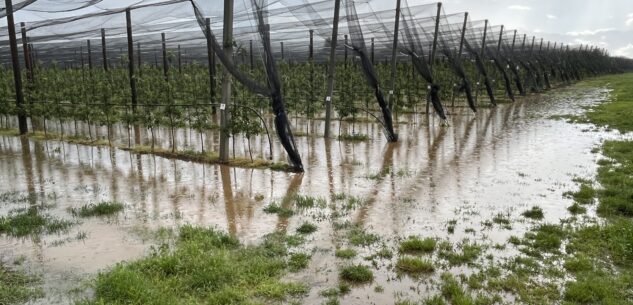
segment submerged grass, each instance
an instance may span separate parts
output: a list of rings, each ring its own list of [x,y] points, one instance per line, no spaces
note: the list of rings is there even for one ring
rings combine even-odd
[[[430,253],[434,251],[437,243],[436,239],[430,238],[421,239],[413,236],[405,240],[400,243],[399,248],[400,252],[407,253]]]
[[[74,216],[85,217],[102,216],[106,216],[113,215],[120,212],[124,209],[124,205],[122,203],[114,201],[105,201],[95,204],[88,204],[83,206],[79,208],[71,208],[70,211]]]
[[[216,230],[186,226],[180,228],[180,234],[173,248],[162,247],[148,257],[129,263],[122,263],[107,271],[99,274],[94,285],[94,298],[81,304],[181,304],[184,300],[188,304],[247,304],[279,302],[307,294],[308,288],[301,284],[281,281],[282,277],[290,267],[285,259],[285,247],[272,240],[256,246],[243,246],[236,239]],[[303,264],[305,258],[295,259]]]
[[[0,263],[0,304],[16,304],[23,303],[41,296],[44,294],[41,289],[35,286],[40,282],[37,277],[30,275],[19,269],[13,270],[8,268],[4,265]]]
[[[351,265],[342,268],[339,275],[341,279],[353,283],[365,283],[373,281],[373,274],[371,270],[367,267],[362,265]]]
[[[48,234],[53,234],[67,231],[73,224],[72,222],[52,217],[52,216],[41,213],[36,207],[31,207],[24,210],[20,210],[11,213],[7,216],[0,217],[0,234],[5,234],[16,237],[21,237],[29,235]]]
[[[410,256],[405,256],[399,258],[396,264],[396,268],[401,271],[406,273],[416,275],[414,274],[429,273],[434,272],[435,268],[432,262],[428,260]]]

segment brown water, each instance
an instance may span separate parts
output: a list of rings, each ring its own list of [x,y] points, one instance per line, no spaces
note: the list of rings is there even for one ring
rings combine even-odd
[[[130,260],[146,255],[153,242],[142,232],[190,223],[225,230],[247,243],[256,243],[266,234],[280,229],[291,233],[306,220],[317,223],[319,229],[297,250],[314,253],[308,269],[287,277],[310,284],[311,290],[304,304],[319,304],[324,301],[318,292],[337,285],[339,268],[350,263],[370,264],[362,257],[372,254],[383,245],[396,250],[398,239],[413,235],[436,237],[457,243],[466,239],[476,243],[505,244],[510,235],[521,235],[532,224],[519,214],[536,204],[544,210],[545,222],[555,223],[568,216],[567,207],[572,203],[561,194],[575,188],[572,177],[593,177],[597,155],[590,152],[603,138],[616,136],[605,132],[589,131],[590,126],[569,124],[549,116],[579,113],[582,107],[601,101],[609,93],[602,89],[562,89],[547,95],[480,111],[476,115],[463,108],[451,109],[450,126],[441,126],[439,120],[423,115],[399,116],[400,142],[388,145],[378,124],[355,123],[354,131],[370,135],[371,141],[352,143],[313,137],[298,137],[297,141],[307,173],[298,174],[200,164],[129,153],[118,149],[73,145],[56,141],[39,141],[10,137],[0,137],[0,194],[16,190],[22,195],[33,194],[28,200],[0,205],[2,215],[15,208],[41,202],[55,205],[46,212],[58,217],[81,222],[65,234],[22,239],[0,236],[0,259],[9,260],[24,256],[29,269],[43,276],[46,298],[33,302],[41,304],[72,303],[73,291],[99,271],[122,261]],[[343,193],[365,199],[365,204],[338,218],[338,222],[347,220],[381,236],[381,242],[372,247],[358,248],[359,254],[351,263],[334,258],[334,249],[346,246],[345,232],[334,230],[330,208],[305,210],[288,220],[264,213],[263,208],[273,200],[279,201],[296,192],[329,200],[334,194]],[[393,268],[397,255],[391,260],[380,260],[374,271],[374,284],[356,287],[340,301],[344,304],[391,304],[398,298],[422,299],[433,287],[432,282],[442,272],[416,279],[400,275]],[[126,203],[125,212],[114,218],[73,219],[67,209],[102,200],[116,200]],[[500,213],[509,214],[513,229],[487,228],[481,223]],[[178,130],[180,147],[198,147],[198,138],[194,132]],[[255,155],[268,156],[267,140],[263,136],[253,139]],[[115,139],[123,144],[127,141],[126,129],[117,127]],[[159,132],[159,146],[168,147],[167,130]],[[323,121],[310,121],[309,130],[323,130]],[[211,148],[217,133],[207,134],[205,147]],[[494,251],[498,257],[511,256],[513,249]],[[450,220],[457,220],[454,235],[446,231]],[[275,143],[275,160],[284,159],[279,144]],[[292,120],[298,130],[306,130],[305,122]],[[352,125],[343,122],[342,130],[351,132]],[[238,137],[239,156],[246,153]],[[385,292],[374,292],[375,285],[383,286]],[[467,266],[455,270],[467,273]],[[373,177],[382,171],[386,174]]]

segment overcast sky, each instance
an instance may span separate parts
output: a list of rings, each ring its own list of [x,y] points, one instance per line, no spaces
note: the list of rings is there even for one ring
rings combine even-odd
[[[469,11],[472,20],[478,20],[489,19],[491,23],[496,25],[503,24],[508,28],[514,28],[525,33],[542,37],[546,39],[565,43],[584,44],[588,43],[608,49],[611,55],[633,57],[633,0],[442,0],[446,13]],[[371,2],[384,7],[396,5],[394,0],[374,0]],[[409,5],[429,3],[430,1],[408,0]]]
[[[633,0],[444,0],[443,4],[446,13],[469,12],[472,20],[480,20],[487,19],[494,25],[505,25],[507,29],[516,29],[531,36],[542,37],[546,40],[561,42],[568,44],[591,44],[608,50],[611,55],[633,57]],[[373,8],[379,10],[395,9],[395,0],[355,0],[362,2],[369,1]],[[37,13],[27,12],[21,12],[15,16],[18,23],[23,18],[31,19],[42,15]],[[418,0],[407,0],[409,5],[426,4],[433,3],[436,1]],[[105,0],[102,4],[120,2],[122,0]],[[53,3],[60,0],[41,0],[41,3]],[[0,20],[0,24],[6,24],[6,20]],[[218,1],[222,0],[197,0],[201,1]],[[286,0],[302,2],[302,0]]]

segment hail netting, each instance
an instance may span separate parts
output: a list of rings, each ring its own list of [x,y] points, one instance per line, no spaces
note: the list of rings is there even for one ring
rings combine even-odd
[[[473,94],[471,83],[468,79],[464,68],[461,53],[459,53],[459,49],[462,42],[461,38],[462,32],[462,27],[464,18],[464,14],[453,14],[447,15],[442,13],[439,20],[440,32],[438,39],[438,49],[446,58],[453,71],[460,81],[457,90],[465,92],[468,104],[472,111],[476,112],[477,111]]]
[[[47,13],[54,12],[68,12],[77,10],[92,6],[99,3],[104,0],[20,0],[16,1],[14,0],[12,3],[13,12],[26,11]],[[0,5],[0,18],[5,17],[7,13],[4,0]]]
[[[492,84],[488,72],[484,63],[485,58],[484,49],[485,43],[484,38],[484,34],[487,30],[487,21],[476,21],[474,22],[467,20],[466,32],[464,36],[464,47],[471,57],[474,58],[479,76],[483,78],[483,82],[488,96],[492,105],[496,105]],[[480,82],[478,79],[477,85],[478,87]],[[486,34],[485,39],[488,38]]]
[[[366,80],[369,86],[374,90],[374,94],[382,111],[383,121],[387,138],[391,142],[397,141],[397,135],[393,129],[392,114],[381,90],[378,78],[374,70],[373,65],[367,53],[367,49],[363,35],[358,15],[356,11],[355,4],[352,0],[345,0],[346,21],[349,31],[350,37],[350,41],[347,47],[353,50],[356,55],[360,58],[360,63]]]
[[[501,26],[493,26],[489,25],[487,31],[486,38],[485,55],[492,60],[495,66],[503,79],[503,82],[506,94],[512,101],[515,101],[515,97],[511,79],[508,73],[506,63],[501,54],[501,43],[499,37],[504,28]]]
[[[404,35],[399,35],[403,41],[398,44],[401,51],[409,56],[415,69],[427,83],[429,89],[428,94],[429,99],[436,113],[444,120],[446,120],[446,116],[439,96],[440,86],[436,81],[430,67],[424,54],[430,55],[432,49],[426,47],[433,41],[432,34],[427,34],[428,31],[434,31],[434,23],[435,12],[437,5],[430,5],[421,12],[414,12],[405,1],[405,5],[401,12],[401,22],[402,20],[401,30]]]
[[[229,58],[233,54],[225,54],[212,31],[207,31],[203,15],[199,5],[196,1],[190,0],[200,27],[210,41],[214,52],[218,57],[226,69],[240,82],[247,88],[253,92],[267,96],[271,99],[276,130],[280,141],[287,153],[294,170],[299,171],[303,171],[303,166],[292,133],[289,121],[285,111],[285,107],[281,90],[281,86],[278,75],[275,62],[271,48],[270,37],[270,26],[267,21],[267,6],[264,0],[252,0],[250,10],[254,15],[258,33],[260,37],[263,50],[263,57],[265,70],[267,78],[267,85],[262,85],[253,80],[239,69]]]

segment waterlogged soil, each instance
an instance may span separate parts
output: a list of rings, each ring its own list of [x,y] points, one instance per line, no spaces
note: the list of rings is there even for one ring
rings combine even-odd
[[[584,108],[606,99],[609,91],[598,88],[568,88],[494,108],[482,108],[476,115],[463,108],[450,109],[449,126],[444,126],[436,118],[423,115],[399,115],[398,120],[399,143],[387,144],[379,124],[342,122],[342,132],[368,134],[370,141],[348,142],[309,136],[296,137],[297,143],[307,172],[298,174],[258,169],[245,169],[172,160],[150,155],[138,155],[123,150],[7,136],[0,137],[0,215],[5,216],[16,209],[37,205],[49,216],[74,222],[67,232],[19,237],[0,235],[0,259],[6,263],[20,258],[29,271],[40,276],[45,297],[30,302],[34,304],[68,304],[79,298],[90,296],[89,282],[99,272],[120,262],[133,260],[147,255],[156,242],[150,233],[161,228],[173,228],[186,224],[216,227],[237,237],[246,244],[259,243],[265,234],[280,231],[292,234],[306,221],[317,225],[317,231],[306,236],[306,241],[290,251],[309,253],[312,257],[307,269],[288,274],[287,279],[307,284],[311,290],[302,303],[319,305],[326,300],[321,291],[338,286],[340,268],[353,264],[369,266],[375,279],[369,284],[352,285],[352,291],[340,297],[341,304],[392,304],[399,299],[420,300],[436,292],[441,272],[470,273],[470,264],[451,266],[433,254],[421,255],[434,263],[435,271],[413,277],[396,271],[399,241],[409,236],[431,237],[441,241],[479,245],[484,250],[471,264],[517,255],[516,247],[505,246],[511,236],[522,236],[535,222],[520,215],[534,205],[543,209],[544,223],[556,223],[570,216],[567,209],[573,202],[562,194],[577,187],[574,178],[594,177],[598,155],[591,151],[603,140],[619,136],[587,125],[570,124],[553,116],[580,114]],[[107,217],[75,218],[68,209],[103,201],[115,201],[125,203],[123,212]],[[353,225],[379,237],[367,246],[350,244],[349,234]],[[290,197],[296,193],[326,200],[325,204],[303,209],[294,206]],[[196,132],[177,129],[180,146],[199,147]],[[293,217],[265,213],[264,208],[273,202],[296,211]],[[323,130],[323,122],[294,120],[296,130]],[[253,139],[254,155],[269,157],[265,136]],[[335,257],[336,248],[352,248],[358,253],[353,259]],[[370,257],[384,248],[394,253],[391,258]],[[127,131],[119,126],[116,141],[127,142]],[[168,147],[167,130],[161,130],[159,145]],[[275,143],[274,158],[283,161],[281,146]],[[244,139],[237,138],[239,154],[245,155]],[[207,147],[213,149],[214,133],[210,132]],[[349,198],[359,199],[350,205]]]

